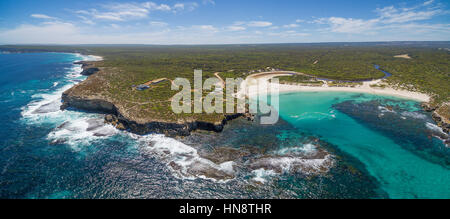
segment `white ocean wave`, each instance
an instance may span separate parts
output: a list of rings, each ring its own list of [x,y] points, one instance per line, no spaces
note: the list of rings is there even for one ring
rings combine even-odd
[[[303,155],[311,155],[317,153],[317,146],[313,144],[309,143],[307,143],[300,147],[286,147],[281,149],[276,152],[276,154],[281,155]]]
[[[42,90],[38,93],[32,95],[32,101],[21,109],[22,120],[28,124],[41,125],[60,126],[48,134],[47,138],[54,144],[61,143],[68,144],[75,150],[80,150],[83,145],[87,145],[92,141],[103,137],[112,135],[117,132],[115,128],[109,125],[103,124],[103,118],[99,115],[75,111],[61,111],[62,100],[61,99],[62,93],[69,89],[86,78],[87,77],[81,75],[82,70],[80,65],[74,65],[70,68],[68,68],[65,77],[60,81],[53,82],[53,88],[60,84],[64,85],[56,90]],[[88,126],[93,123],[94,119],[101,122],[102,126],[97,127],[94,129]],[[97,58],[77,54],[80,60],[96,60]],[[77,82],[72,80],[77,78]]]
[[[114,127],[112,125],[104,124],[103,119],[99,118],[90,118],[82,117],[74,120],[67,121],[60,125],[48,134],[47,138],[53,143],[62,143],[70,145],[74,150],[81,150],[80,146],[88,145],[94,140],[107,137],[112,136],[118,133],[118,130]]]
[[[433,131],[437,132],[441,134],[447,135],[443,130],[443,129],[436,125],[429,122],[427,122],[426,125],[427,128]]]
[[[378,106],[378,110],[379,110],[383,113],[387,113],[388,112],[393,113],[397,113],[393,110],[391,110],[386,107],[382,106]]]
[[[320,158],[314,158],[318,153],[318,147],[310,142],[298,147],[288,147],[277,150],[272,156],[268,156],[256,159],[249,162],[246,164],[253,170],[252,173],[254,175],[253,180],[259,183],[265,183],[268,178],[286,173],[301,173],[307,175],[316,175],[328,172],[333,165],[334,167],[334,159],[332,155],[328,154]]]
[[[164,135],[154,134],[143,136],[129,133],[130,136],[138,141],[143,149],[144,152],[151,153],[159,157],[160,159],[165,161],[176,177],[191,180],[198,178],[206,179],[222,183],[227,182],[235,178],[235,162],[230,161],[219,164],[217,164],[207,159],[201,157],[196,149],[172,138],[165,137]]]
[[[424,114],[417,112],[412,112],[404,111],[406,112],[402,112],[401,115],[405,117],[408,117],[416,119],[421,119],[423,120],[427,118],[428,117]]]
[[[255,176],[252,179],[253,181],[264,184],[265,182],[266,184],[267,180],[276,175],[275,171],[271,170],[266,170],[263,168],[259,168],[261,169],[253,170],[252,173]]]
[[[331,155],[327,155],[323,158],[313,159],[291,156],[267,157],[255,160],[248,165],[253,169],[258,170],[263,169],[267,171],[272,171],[277,174],[290,173],[296,172],[301,173],[307,175],[316,175],[328,172],[330,168],[334,165],[334,160]]]

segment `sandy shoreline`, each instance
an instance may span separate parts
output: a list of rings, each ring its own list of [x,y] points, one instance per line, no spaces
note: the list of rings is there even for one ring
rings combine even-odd
[[[298,92],[344,92],[365,93],[377,95],[388,96],[393,96],[406,99],[414,100],[420,102],[429,102],[431,98],[429,95],[422,93],[418,92],[414,92],[406,90],[396,89],[389,87],[382,88],[380,87],[371,87],[371,85],[381,84],[382,80],[376,80],[368,82],[365,82],[361,85],[357,85],[354,87],[329,87],[326,83],[322,86],[310,86],[298,85],[278,84],[268,83],[269,80],[275,77],[291,75],[293,72],[266,72],[248,76],[244,82],[242,83],[240,91],[238,92],[238,96],[254,96],[257,94],[266,93],[264,92],[255,90],[256,84],[260,84],[267,83],[267,85],[272,91],[267,91],[267,93],[271,93],[277,90],[281,93]],[[254,90],[252,92],[247,90]]]
[[[93,55],[85,55],[78,53],[74,53],[77,55],[84,58],[83,59],[82,61],[91,61],[93,62],[102,61],[105,59],[101,56]]]

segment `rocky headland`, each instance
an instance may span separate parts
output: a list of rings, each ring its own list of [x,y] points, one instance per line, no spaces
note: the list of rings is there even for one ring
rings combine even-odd
[[[157,133],[169,136],[188,136],[192,131],[199,130],[203,130],[217,132],[221,132],[228,121],[238,118],[243,117],[250,119],[252,117],[249,113],[224,114],[213,117],[207,116],[203,119],[201,115],[185,116],[176,116],[163,118],[157,115],[159,114],[145,113],[133,109],[142,104],[134,102],[130,105],[130,101],[124,99],[118,98],[109,91],[113,85],[109,84],[108,76],[118,73],[118,69],[99,67],[101,62],[82,61],[73,63],[81,65],[83,70],[81,74],[90,77],[61,94],[63,103],[60,110],[65,110],[70,108],[92,112],[106,114],[105,118],[105,122],[111,124],[121,130],[127,130],[133,133],[140,134]]]
[[[174,114],[167,109],[163,111],[167,114],[164,116],[152,109],[152,105],[146,105],[140,102],[128,101],[127,98],[118,98],[117,90],[111,82],[111,78],[115,75],[123,75],[126,73],[121,70],[109,67],[102,67],[102,61],[98,62],[88,61],[74,62],[82,66],[82,75],[90,76],[86,80],[76,85],[63,93],[62,98],[63,104],[60,109],[64,110],[70,108],[106,114],[105,118],[105,122],[113,125],[117,128],[123,130],[128,130],[137,134],[159,133],[169,136],[188,136],[192,131],[199,130],[203,130],[217,132],[221,132],[228,121],[241,117],[251,119],[253,116],[247,113],[243,114],[204,115],[178,115]],[[447,135],[450,131],[449,108],[449,103],[440,104],[424,103],[421,105],[425,110],[432,113],[432,117]],[[127,95],[140,94],[133,91],[127,91]],[[162,100],[156,100],[153,102],[159,102]],[[159,92],[156,90],[149,92]]]

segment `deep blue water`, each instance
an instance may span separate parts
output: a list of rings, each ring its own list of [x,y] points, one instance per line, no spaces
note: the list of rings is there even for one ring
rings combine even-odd
[[[449,197],[448,149],[434,135],[439,133],[428,115],[420,110],[417,102],[367,95],[322,93],[282,95],[280,99],[282,120],[274,126],[262,126],[243,120],[236,120],[226,127],[223,133],[195,133],[188,138],[176,140],[159,135],[139,136],[119,131],[103,123],[103,115],[74,111],[59,111],[61,93],[86,78],[80,74],[81,68],[72,62],[79,60],[88,60],[94,58],[74,54],[56,53],[26,53],[22,54],[0,54],[0,118],[2,122],[0,133],[0,198],[382,198]],[[384,111],[386,103],[397,106],[394,113]],[[220,181],[223,175],[234,175],[234,180]]]

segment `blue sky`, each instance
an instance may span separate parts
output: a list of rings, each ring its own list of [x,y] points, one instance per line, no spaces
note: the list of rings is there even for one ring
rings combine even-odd
[[[376,0],[354,1],[318,0],[312,1],[290,0],[185,0],[121,1],[99,1],[79,0],[75,1],[25,0],[1,0],[0,5],[0,44],[100,44],[214,44],[331,42],[376,41],[439,40],[450,41],[450,15],[449,2],[444,0],[410,0],[398,1]]]

